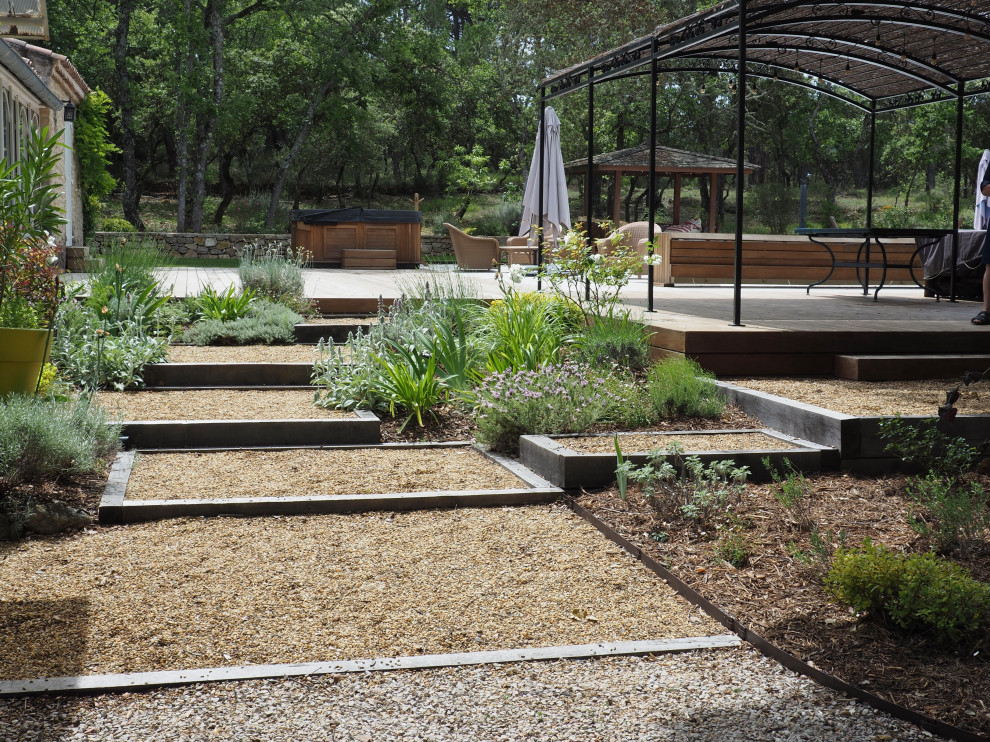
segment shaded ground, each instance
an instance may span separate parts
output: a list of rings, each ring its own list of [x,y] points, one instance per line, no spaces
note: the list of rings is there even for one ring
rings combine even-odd
[[[923,637],[911,636],[851,614],[848,609],[830,601],[820,583],[825,568],[815,554],[810,530],[802,530],[776,499],[770,486],[750,485],[737,511],[740,533],[749,557],[745,566],[734,568],[715,554],[718,541],[725,536],[714,531],[702,535],[696,527],[660,519],[635,487],[624,502],[615,489],[582,494],[578,501],[669,568],[708,599],[769,640],[807,662],[889,700],[955,725],[990,735],[990,644],[987,639],[955,649],[942,649]],[[840,474],[814,476],[809,519],[834,547],[844,531],[847,546],[859,545],[866,536],[895,550],[924,551],[930,546],[908,526],[902,479],[869,479]],[[961,561],[977,579],[990,582],[990,553],[985,552]]]

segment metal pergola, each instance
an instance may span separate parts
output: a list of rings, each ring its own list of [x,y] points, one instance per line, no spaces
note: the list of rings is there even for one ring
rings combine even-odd
[[[990,92],[990,4],[985,0],[931,0],[911,3],[900,0],[857,0],[853,2],[822,2],[818,0],[728,0],[712,8],[657,28],[653,33],[544,79],[539,86],[541,132],[546,101],[585,89],[588,99],[588,182],[592,178],[595,87],[603,82],[641,76],[650,76],[650,148],[655,152],[657,132],[656,89],[659,76],[686,72],[730,73],[736,75],[737,129],[736,206],[733,325],[741,326],[742,230],[747,77],[766,78],[816,91],[853,105],[869,116],[870,133],[866,228],[870,230],[874,187],[876,114],[945,100],[956,102],[952,260],[955,266],[958,244],[963,106],[965,98]],[[651,161],[649,172],[649,238],[652,243],[655,217],[656,163]],[[648,310],[654,311],[654,267],[649,267]],[[950,299],[955,299],[954,271],[950,283]]]

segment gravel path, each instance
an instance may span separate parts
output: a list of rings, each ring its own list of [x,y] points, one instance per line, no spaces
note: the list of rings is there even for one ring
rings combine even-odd
[[[881,742],[935,740],[933,736],[814,684],[745,648],[734,650],[712,650],[649,658],[618,658],[268,681],[233,682],[110,696],[0,700],[0,739],[75,742],[157,742],[162,739],[189,742],[379,742],[383,740],[487,741],[560,740],[627,742],[634,740],[703,740],[711,742],[777,742],[783,740]]]
[[[673,593],[662,581],[562,505],[304,517],[179,519],[83,532],[71,538],[22,541],[0,554],[0,679],[380,657],[712,635],[725,631]]]
[[[440,490],[503,489],[527,487],[523,481],[469,446],[457,448],[385,449],[341,449],[333,450],[299,449],[288,451],[233,451],[198,453],[146,453],[139,456],[131,473],[126,494],[127,499],[157,499],[261,497],[362,494]]]
[[[308,389],[288,390],[280,389],[246,390],[216,388],[212,389],[169,391],[156,391],[100,392],[97,396],[98,403],[114,418],[128,421],[207,420],[333,419],[354,418],[353,412],[313,406],[314,392]]]
[[[315,345],[303,344],[286,345],[218,346],[203,346],[171,345],[168,351],[167,360],[173,363],[272,363],[295,362],[314,363],[319,357]]]
[[[657,448],[664,449],[671,443],[678,442],[689,451],[731,451],[754,450],[776,450],[795,447],[788,442],[760,433],[753,433],[670,435],[655,433],[639,433],[619,436],[619,444],[624,454],[646,452]],[[576,451],[584,453],[615,453],[614,437],[610,436],[583,436],[579,437],[557,439],[560,443]]]

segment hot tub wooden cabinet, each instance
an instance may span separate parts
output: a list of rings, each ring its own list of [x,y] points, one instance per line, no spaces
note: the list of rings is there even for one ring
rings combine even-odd
[[[402,266],[417,266],[420,262],[420,236],[422,215],[419,211],[378,210],[351,208],[326,210],[295,210],[291,212],[291,240],[293,248],[304,248],[312,254],[313,263],[318,266],[340,266],[344,268],[387,269]]]

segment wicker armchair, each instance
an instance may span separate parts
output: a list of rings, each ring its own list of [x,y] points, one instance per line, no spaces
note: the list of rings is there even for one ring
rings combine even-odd
[[[606,255],[620,245],[634,250],[645,260],[647,253],[646,242],[648,238],[649,222],[642,221],[625,224],[617,228],[613,233],[622,235],[622,239],[613,244],[611,239],[599,240],[599,248]],[[638,275],[642,276],[646,270],[646,265],[644,261],[639,268]],[[659,235],[662,231],[660,225],[654,225],[654,234]]]
[[[458,268],[462,270],[488,270],[499,265],[499,243],[497,239],[492,237],[476,237],[468,234],[448,223],[443,223],[449,232]]]

